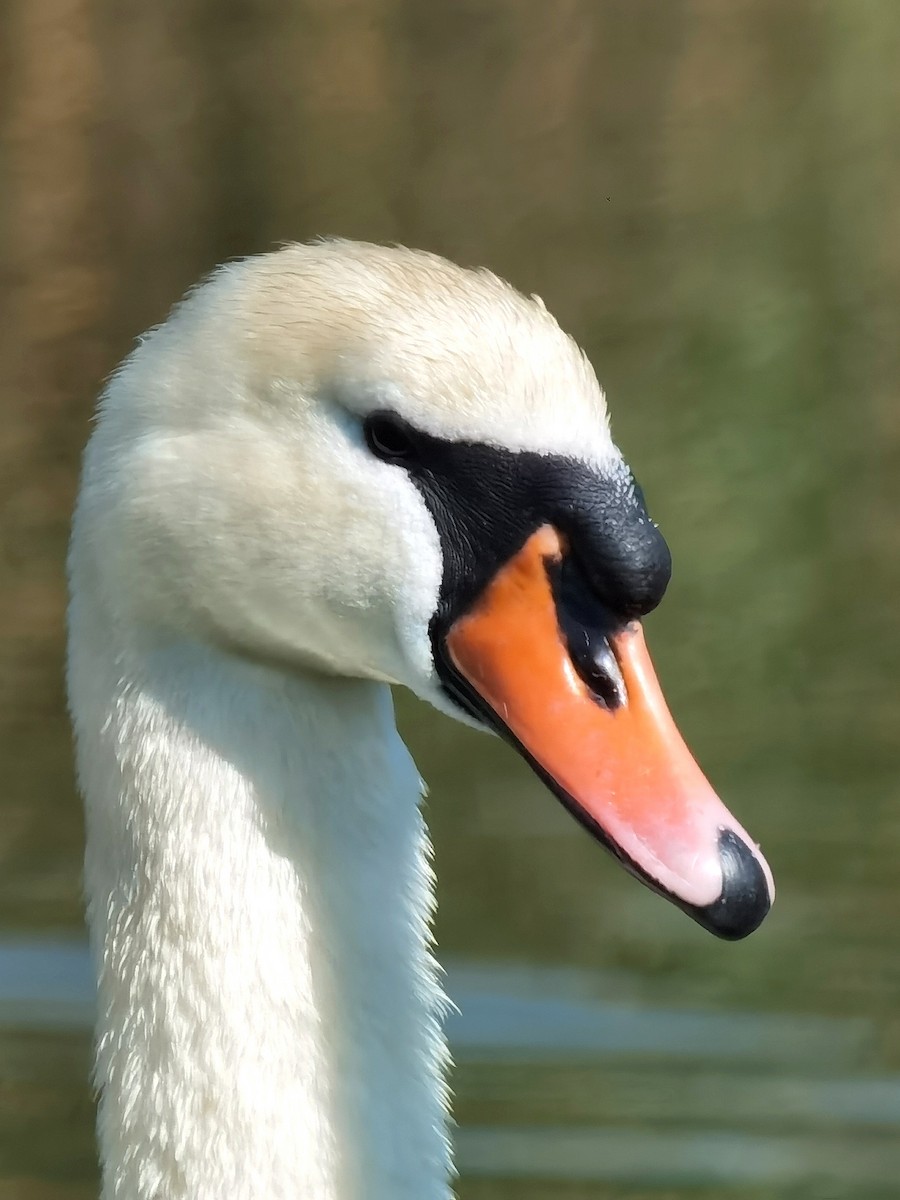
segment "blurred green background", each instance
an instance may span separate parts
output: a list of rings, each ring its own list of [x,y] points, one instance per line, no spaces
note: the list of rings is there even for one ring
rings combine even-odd
[[[900,610],[900,403],[900,4],[890,0],[94,0],[4,0],[0,7],[0,380],[0,1200],[82,1200],[96,1194],[89,1071],[89,1002],[79,890],[82,833],[62,691],[63,558],[79,460],[96,391],[135,337],[216,261],[322,233],[403,242],[490,267],[545,302],[587,349],[611,400],[614,429],[674,550],[675,579],[648,633],[672,709],[712,780],[767,852],[780,889],[772,917],[747,944],[722,945],[618,871],[505,748],[401,699],[401,719],[427,781],[440,884],[439,943],[462,1014],[453,1021],[462,1200],[683,1200],[897,1196],[900,1185]]]

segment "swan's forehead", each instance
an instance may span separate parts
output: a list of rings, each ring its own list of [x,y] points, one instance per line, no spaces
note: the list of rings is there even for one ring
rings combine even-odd
[[[379,407],[391,408],[425,432],[444,438],[602,461],[618,455],[610,441],[605,400],[590,363],[537,299],[525,297],[488,272],[466,270],[431,255],[401,249],[338,244],[294,247],[257,261],[261,321],[279,311],[274,344],[277,354],[295,360],[278,365],[275,375],[310,375],[320,395],[335,395],[344,406],[360,413]]]
[[[573,345],[557,329],[511,330],[498,324],[494,329],[464,330],[457,337],[447,337],[447,326],[443,325],[441,346],[405,342],[399,352],[395,346],[375,347],[369,361],[360,367],[357,377],[345,376],[343,393],[348,403],[358,411],[380,407],[394,410],[422,431],[448,440],[483,443],[511,450],[528,450],[603,461],[613,455],[604,399],[590,368]]]

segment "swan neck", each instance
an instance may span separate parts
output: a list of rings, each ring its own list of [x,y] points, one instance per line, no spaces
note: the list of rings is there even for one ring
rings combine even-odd
[[[181,645],[155,651],[123,670],[124,655],[79,642],[79,613],[73,604],[70,646],[70,693],[87,818],[86,891],[99,990],[96,1070],[104,1200],[363,1200],[445,1200],[449,1196],[441,993],[428,947],[433,899],[427,837],[419,810],[419,777],[395,730],[389,689],[379,684],[291,676],[233,660],[206,647]]]

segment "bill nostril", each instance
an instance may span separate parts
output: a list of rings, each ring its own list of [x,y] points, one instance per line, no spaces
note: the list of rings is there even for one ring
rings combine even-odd
[[[579,669],[579,662],[573,654],[573,660],[593,696],[608,709],[614,711],[625,704],[627,699],[625,685],[621,670],[609,642],[605,638],[599,641],[589,641],[589,650]]]
[[[574,626],[560,615],[560,624],[563,629],[573,666],[595,701],[611,712],[625,705],[627,698],[623,675],[607,638],[591,628]]]
[[[611,712],[623,706],[627,699],[623,675],[608,637],[617,622],[599,600],[573,557],[568,555],[561,559],[549,559],[545,564],[553,591],[558,625],[567,647],[573,667],[597,703]]]
[[[757,854],[733,830],[720,829],[718,844],[722,873],[722,890],[718,899],[704,908],[692,910],[691,915],[709,931],[726,940],[740,940],[756,930],[768,913],[771,906],[771,896],[767,877]]]

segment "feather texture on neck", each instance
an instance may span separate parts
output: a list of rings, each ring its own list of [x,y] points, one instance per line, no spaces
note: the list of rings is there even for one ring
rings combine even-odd
[[[438,1200],[449,1195],[444,1070],[446,1054],[440,1024],[443,1001],[428,946],[433,895],[427,836],[418,807],[419,777],[395,729],[389,690],[376,683],[292,676],[235,660],[206,647],[181,643],[147,651],[129,678],[107,643],[96,611],[74,604],[70,682],[88,824],[86,884],[99,980],[98,1064],[101,1154],[106,1165],[103,1200],[357,1200]]]

